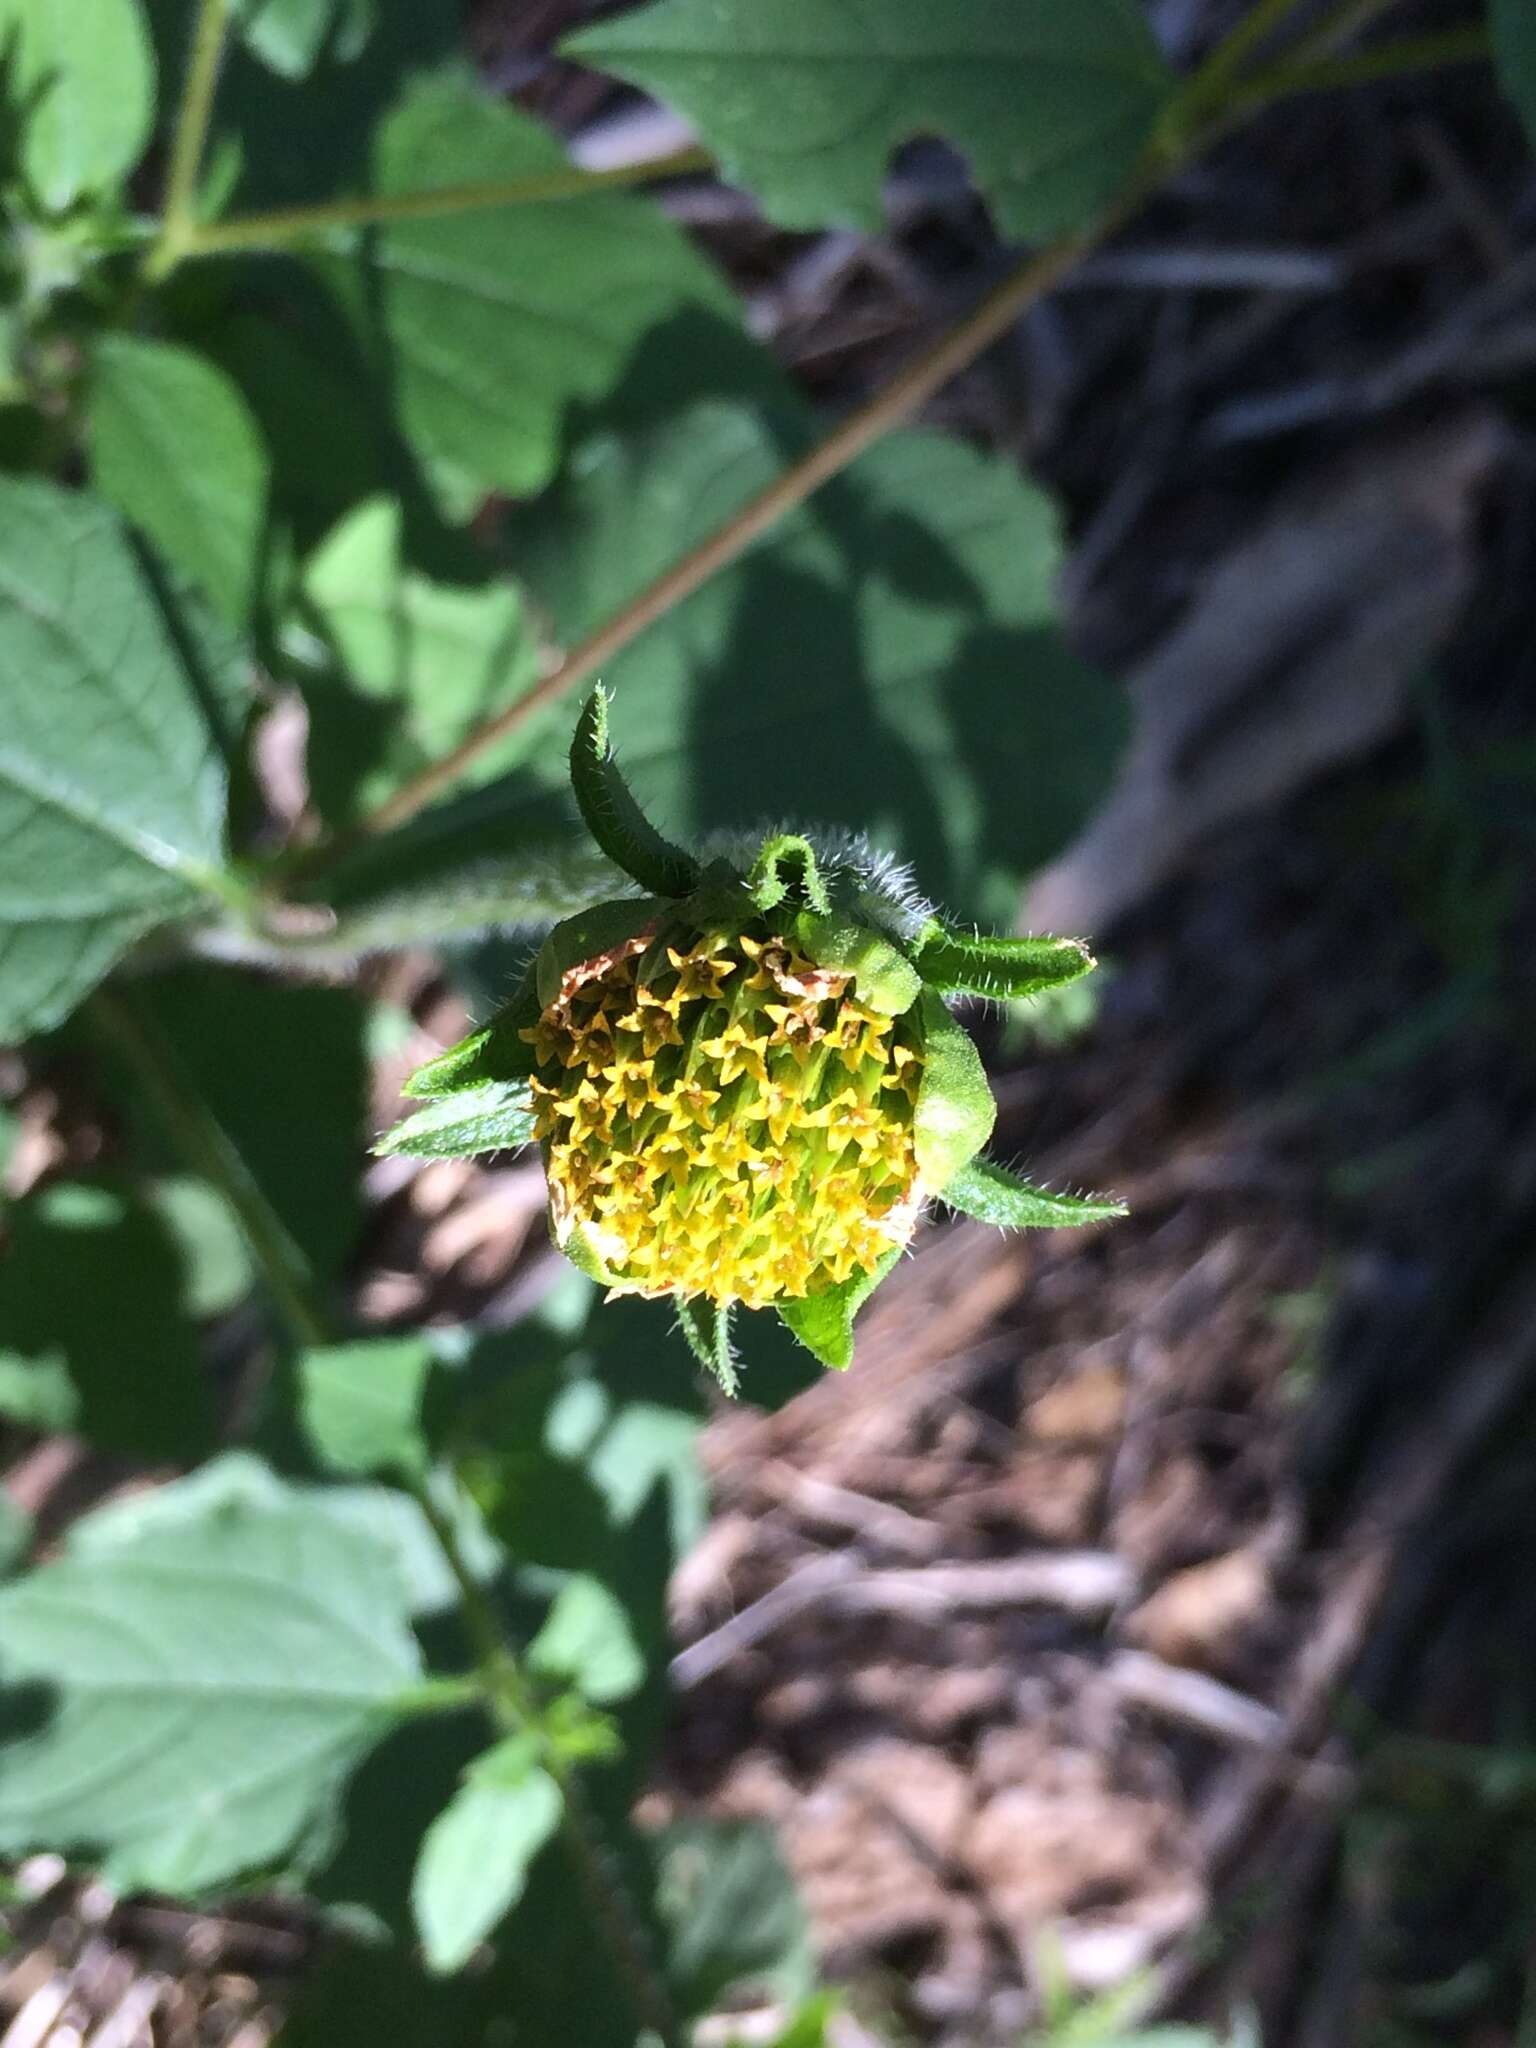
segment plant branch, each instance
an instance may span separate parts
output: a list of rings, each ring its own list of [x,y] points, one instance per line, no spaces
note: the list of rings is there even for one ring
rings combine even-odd
[[[238,1220],[283,1323],[299,1346],[328,1342],[328,1322],[304,1258],[241,1155],[194,1084],[155,1021],[132,994],[119,986],[99,989],[89,1000],[86,1013],[95,1031],[130,1071],[174,1148],[223,1193]]]
[[[1244,112],[1255,111],[1280,99],[1312,91],[1342,89],[1464,64],[1490,61],[1492,54],[1490,34],[1482,25],[1470,25],[1462,29],[1395,40],[1347,57],[1280,64],[1245,78],[1236,96]]]
[[[195,210],[196,187],[213,106],[219,68],[228,27],[231,0],[201,0],[172,140],[160,236],[151,251],[144,274],[151,280],[163,279],[175,266],[196,231]]]
[[[367,195],[313,205],[240,216],[212,224],[189,227],[179,244],[175,261],[246,251],[283,249],[317,237],[479,210],[574,199],[712,168],[714,159],[702,147],[690,146],[667,155],[601,171],[588,171],[572,165],[522,179],[470,183],[417,193]]]

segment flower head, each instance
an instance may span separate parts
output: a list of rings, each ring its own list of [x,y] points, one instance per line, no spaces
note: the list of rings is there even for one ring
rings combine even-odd
[[[930,1198],[1004,1225],[1080,1223],[1122,1213],[1118,1205],[1037,1190],[978,1158],[996,1111],[977,1053],[944,1001],[953,994],[1023,995],[1076,978],[1094,964],[1077,940],[984,938],[950,930],[917,898],[905,873],[856,843],[774,832],[757,846],[702,862],[661,838],[633,804],[608,747],[605,697],[588,701],[572,751],[573,784],[585,819],[601,849],[649,893],[598,904],[552,929],[517,996],[488,1026],[418,1071],[408,1088],[431,1104],[388,1136],[382,1149],[439,1155],[493,1150],[535,1137],[545,1154],[552,1234],[565,1253],[614,1293],[673,1298],[688,1341],[728,1387],[734,1384],[727,1325],[732,1307],[775,1308],[795,1335],[829,1366],[851,1362],[853,1313],[901,1254]]]

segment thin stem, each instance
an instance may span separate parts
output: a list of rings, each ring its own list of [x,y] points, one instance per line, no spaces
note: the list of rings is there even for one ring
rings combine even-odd
[[[152,250],[144,274],[152,280],[162,278],[175,267],[189,239],[196,234],[195,197],[229,19],[231,0],[201,0],[171,146],[164,209],[159,239]]]
[[[700,146],[690,146],[667,155],[600,171],[587,171],[573,165],[523,179],[470,183],[417,193],[367,195],[325,203],[249,215],[189,229],[179,246],[178,261],[254,249],[283,249],[316,237],[478,210],[580,198],[712,168],[714,159]]]
[[[1478,24],[1461,29],[1395,40],[1348,57],[1280,64],[1247,77],[1236,95],[1244,112],[1254,111],[1277,100],[1312,91],[1342,89],[1464,64],[1490,61],[1492,54],[1489,32]]]
[[[1210,95],[1240,73],[1251,57],[1282,30],[1296,10],[1297,0],[1256,0],[1256,4],[1207,55],[1195,77]]]
[[[1398,0],[1342,0],[1340,4],[1322,22],[1298,39],[1290,52],[1288,61],[1300,64],[1322,60],[1366,28],[1380,15],[1396,4]]]
[[[329,1342],[328,1320],[304,1258],[241,1155],[198,1090],[156,1022],[130,992],[119,987],[99,989],[89,1001],[87,1014],[98,1034],[129,1069],[170,1141],[224,1196],[237,1217],[276,1308],[294,1341],[302,1347]]]

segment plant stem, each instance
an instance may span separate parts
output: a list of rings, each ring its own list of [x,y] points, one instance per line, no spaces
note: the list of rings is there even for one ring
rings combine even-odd
[[[300,1347],[329,1342],[328,1319],[318,1298],[306,1260],[250,1171],[153,1018],[131,993],[119,986],[99,989],[89,1000],[86,1013],[101,1039],[118,1055],[137,1081],[152,1111],[175,1148],[224,1195],[237,1218],[283,1323]]]
[[[1300,38],[1290,51],[1288,61],[1301,64],[1324,58],[1367,27],[1380,15],[1396,4],[1396,0],[1342,0],[1340,4],[1314,28]]]
[[[1297,8],[1298,0],[1256,0],[1256,4],[1208,54],[1190,81],[1183,97],[1184,105],[1205,111],[1222,103],[1228,88],[1241,72],[1251,57],[1282,30]]]
[[[316,237],[485,209],[573,199],[713,168],[713,158],[702,147],[690,146],[667,155],[601,171],[587,171],[573,165],[523,179],[470,183],[417,193],[368,195],[315,205],[254,214],[191,228],[180,245],[178,261],[254,249],[283,249]]]
[[[1244,112],[1255,111],[1277,100],[1316,90],[1341,89],[1454,66],[1490,61],[1492,53],[1489,32],[1478,24],[1461,29],[1395,40],[1347,57],[1280,64],[1245,77],[1235,96]]]
[[[228,26],[231,0],[201,0],[186,75],[172,140],[161,230],[145,268],[146,279],[157,280],[170,273],[197,232],[195,218],[196,186],[211,117],[221,57]]]

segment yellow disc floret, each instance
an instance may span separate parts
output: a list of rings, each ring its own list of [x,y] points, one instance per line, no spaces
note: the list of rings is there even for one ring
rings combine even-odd
[[[914,1025],[858,1001],[849,975],[818,967],[795,942],[761,923],[733,931],[649,930],[565,971],[557,994],[523,1036],[535,1049],[532,1088],[547,1166],[555,1236],[564,1245],[577,1236],[620,1293],[693,1296],[757,1307],[816,1294],[872,1269],[909,1238],[921,1203],[912,1128],[923,1058]]]

